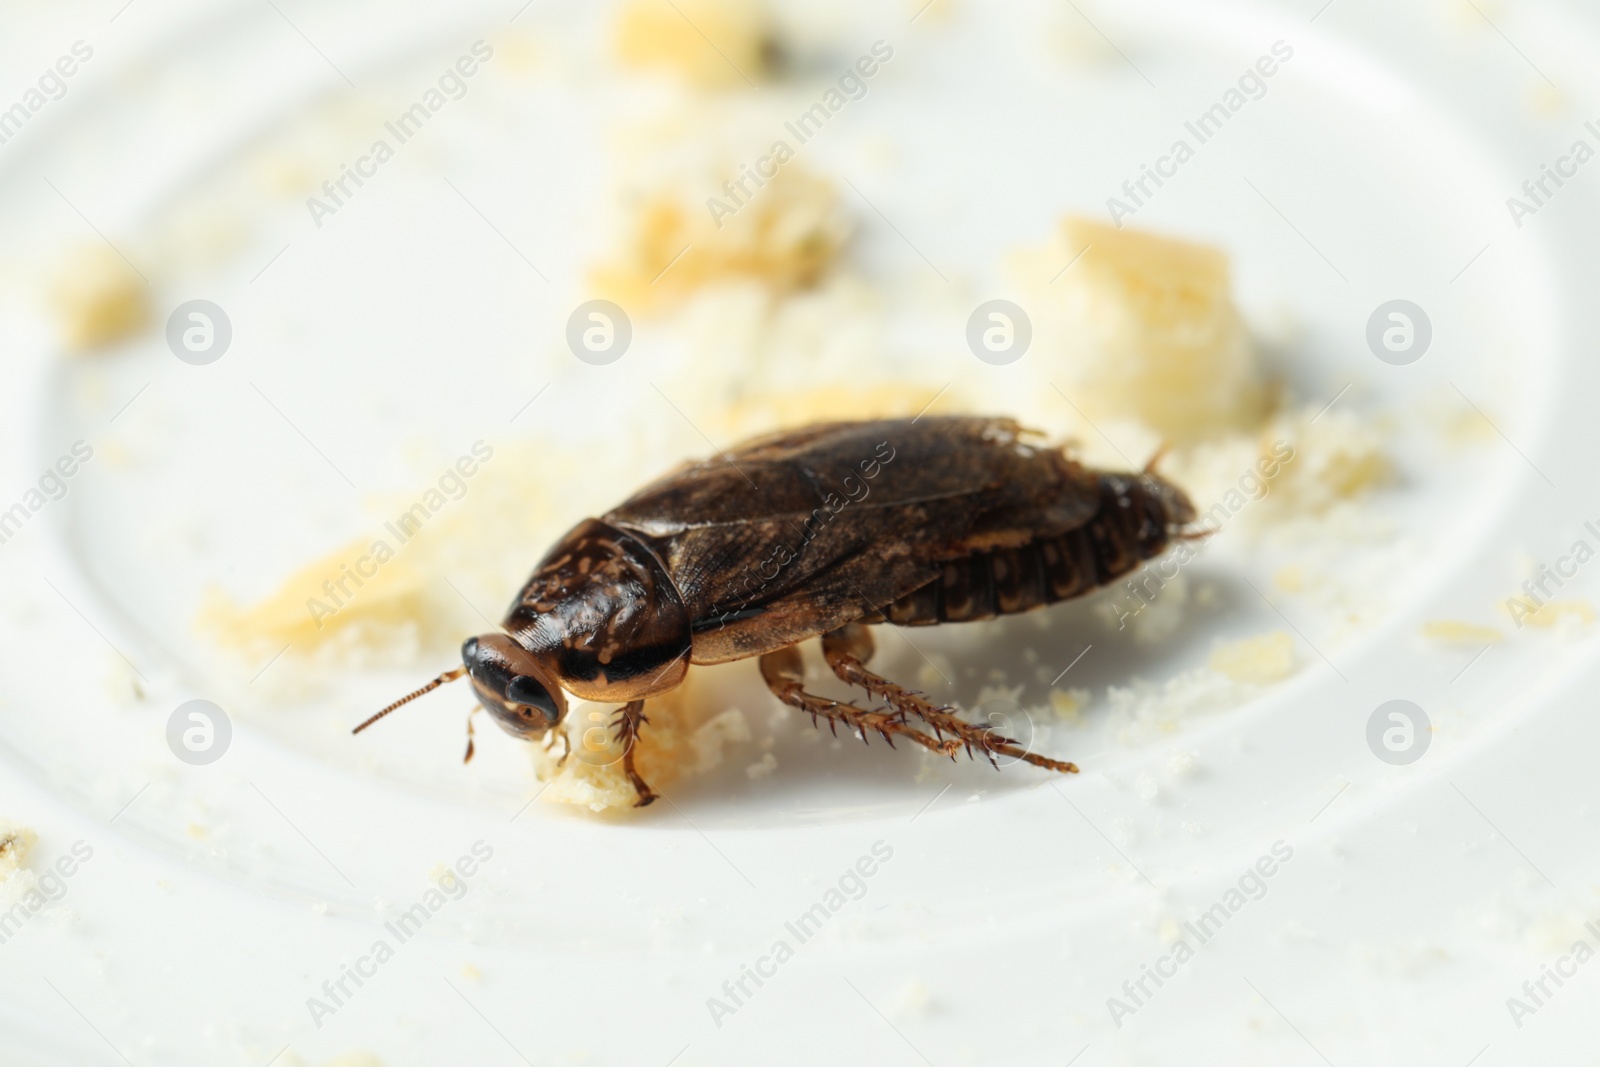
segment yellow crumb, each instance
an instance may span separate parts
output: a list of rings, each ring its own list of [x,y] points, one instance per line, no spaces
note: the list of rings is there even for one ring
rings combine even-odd
[[[1297,566],[1286,566],[1279,569],[1273,576],[1273,581],[1276,588],[1287,593],[1296,593],[1303,592],[1306,587],[1306,578],[1301,568]]]
[[[1085,689],[1072,689],[1066,690],[1051,688],[1049,695],[1049,705],[1057,718],[1064,721],[1075,722],[1079,720],[1084,707],[1088,704],[1090,697],[1089,691]]]
[[[896,1014],[902,1016],[923,1016],[928,1014],[934,1005],[934,1000],[927,985],[919,979],[913,977],[905,985],[894,1004],[892,1010]]]
[[[367,1052],[351,1052],[341,1054],[325,1062],[321,1067],[383,1067],[383,1061],[373,1053]]]
[[[1478,645],[1501,642],[1504,638],[1498,630],[1490,627],[1452,620],[1434,620],[1423,623],[1422,632],[1425,637],[1448,643]]]
[[[402,629],[415,630],[427,616],[424,578],[407,557],[405,549],[361,537],[292,573],[273,594],[248,607],[239,607],[217,588],[208,591],[200,616],[201,625],[224,644],[242,650],[270,647],[274,652],[286,644],[305,651],[332,638],[351,636],[347,631],[359,630],[376,641],[383,631]]]
[[[640,733],[634,754],[637,772],[652,786],[662,789],[686,775],[702,774],[721,764],[726,746],[751,740],[744,714],[737,709],[719,709],[707,699],[695,697],[696,672],[691,671],[686,681],[675,690],[648,701],[645,710],[649,722]],[[581,806],[595,812],[633,810],[636,794],[622,767],[622,751],[610,726],[616,707],[576,701],[563,725],[572,747],[571,754],[562,760],[562,742],[557,739],[548,749],[535,745],[532,749],[536,775],[548,784],[539,797],[543,801]]]
[[[191,822],[186,825],[186,833],[189,838],[196,840],[203,840],[210,836],[210,829],[202,824]]]
[[[633,208],[624,242],[614,258],[590,272],[595,289],[633,314],[670,307],[705,286],[723,281],[756,281],[779,295],[815,285],[834,262],[850,236],[851,226],[834,185],[788,162],[740,205],[719,198],[720,207],[689,191],[662,189],[645,197]]]
[[[139,333],[149,322],[148,287],[144,279],[115,251],[103,246],[93,246],[80,250],[68,259],[55,283],[53,297],[63,338],[71,349],[81,352],[105,347]]]
[[[1274,631],[1260,636],[1218,645],[1212,652],[1209,661],[1210,668],[1236,682],[1252,684],[1265,684],[1281,680],[1295,672],[1294,640],[1287,632]]]
[[[1063,347],[1063,374],[1073,400],[1091,418],[1136,418],[1178,444],[1256,426],[1265,412],[1266,394],[1247,332],[1232,299],[1229,260],[1216,248],[1071,216],[1064,221],[1057,253],[1063,264],[1072,263],[1045,292],[1052,323]]]
[[[13,823],[0,821],[0,882],[6,881],[19,870],[26,861],[28,853],[36,842],[36,836],[31,830]]]
[[[480,983],[483,979],[483,974],[479,967],[469,963],[462,965],[459,972],[462,977]]]
[[[627,65],[641,69],[664,70],[695,87],[709,89],[737,88],[761,81],[773,73],[779,54],[773,23],[763,4],[748,0],[630,0],[619,13],[614,33],[618,57]]]
[[[1316,514],[1341,501],[1353,499],[1392,480],[1393,466],[1384,447],[1384,430],[1373,421],[1354,412],[1337,408],[1319,411],[1310,408],[1274,419],[1261,435],[1259,451],[1263,457],[1286,447],[1292,450],[1293,456],[1283,459],[1267,482],[1273,507],[1304,513]]]

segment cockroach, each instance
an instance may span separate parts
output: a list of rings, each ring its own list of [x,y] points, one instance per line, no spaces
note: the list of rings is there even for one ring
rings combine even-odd
[[[1116,473],[1087,469],[1008,418],[951,416],[816,424],[750,440],[712,459],[686,465],[652,483],[598,519],[586,519],[561,538],[537,566],[496,633],[467,638],[459,665],[369,718],[355,732],[447,682],[467,676],[479,703],[508,734],[528,740],[546,737],[567,714],[567,696],[622,705],[612,720],[638,807],[657,797],[635,769],[632,746],[645,723],[644,702],[682,684],[690,666],[754,658],[774,697],[820,721],[893,744],[897,738],[946,755],[1005,755],[1055,772],[1076,772],[1076,765],[1029,752],[1017,742],[870,671],[873,625],[917,626],[984,620],[1031,610],[1087,594],[1161,554],[1197,518],[1184,492],[1152,472]],[[875,711],[806,692],[798,644],[820,635],[825,662],[839,678],[884,704]]]

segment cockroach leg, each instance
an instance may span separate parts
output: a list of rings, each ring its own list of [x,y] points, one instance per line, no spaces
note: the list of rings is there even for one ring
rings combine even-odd
[[[470,763],[474,756],[475,752],[473,716],[480,710],[481,705],[475,704],[468,712],[466,723],[467,727],[467,744],[462,763]]]
[[[618,741],[624,747],[623,768],[636,792],[635,807],[644,807],[652,803],[658,796],[636,771],[634,760],[634,752],[641,725],[648,722],[643,713],[644,700],[635,700],[620,708],[612,725],[616,731]]]
[[[558,737],[562,741],[563,749],[562,755],[558,758],[556,766],[561,768],[570,754],[570,737],[565,730],[552,730],[545,735],[544,750],[548,753]]]
[[[1064,773],[1076,773],[1078,769],[1074,763],[1056,760],[1029,752],[1014,740],[1002,735],[990,727],[966,722],[953,714],[949,708],[935,706],[918,693],[906,689],[868,670],[865,665],[874,652],[874,641],[867,627],[858,623],[852,623],[823,635],[822,641],[824,658],[837,676],[847,683],[864,689],[873,697],[882,700],[904,717],[913,716],[927,723],[938,734],[948,733],[959,739],[958,743],[971,757],[975,748],[994,765],[996,753],[1018,759],[1039,767]]]
[[[841,723],[860,734],[864,742],[875,732],[894,748],[894,737],[902,737],[933,751],[953,757],[959,746],[958,742],[929,736],[908,724],[901,713],[874,712],[805,692],[803,688],[804,672],[802,659],[797,647],[791,646],[763,655],[759,661],[761,673],[769,688],[780,701],[808,713],[815,724],[820,716],[834,729]]]

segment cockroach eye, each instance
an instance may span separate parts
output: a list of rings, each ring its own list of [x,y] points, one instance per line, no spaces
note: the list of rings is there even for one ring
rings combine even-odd
[[[559,720],[560,712],[547,689],[533,677],[517,676],[511,679],[506,689],[506,697],[514,703],[531,707],[541,712],[552,726]]]

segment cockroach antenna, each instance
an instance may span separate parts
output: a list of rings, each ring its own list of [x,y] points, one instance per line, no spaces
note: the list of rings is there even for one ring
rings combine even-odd
[[[1163,439],[1160,443],[1143,468],[1142,474],[1155,474],[1158,463],[1169,453],[1171,447],[1169,441]]]
[[[363,722],[352,730],[352,734],[357,734],[400,707],[430,692],[444,684],[458,679],[466,673],[464,665],[443,673],[422,687],[386,707]]]

